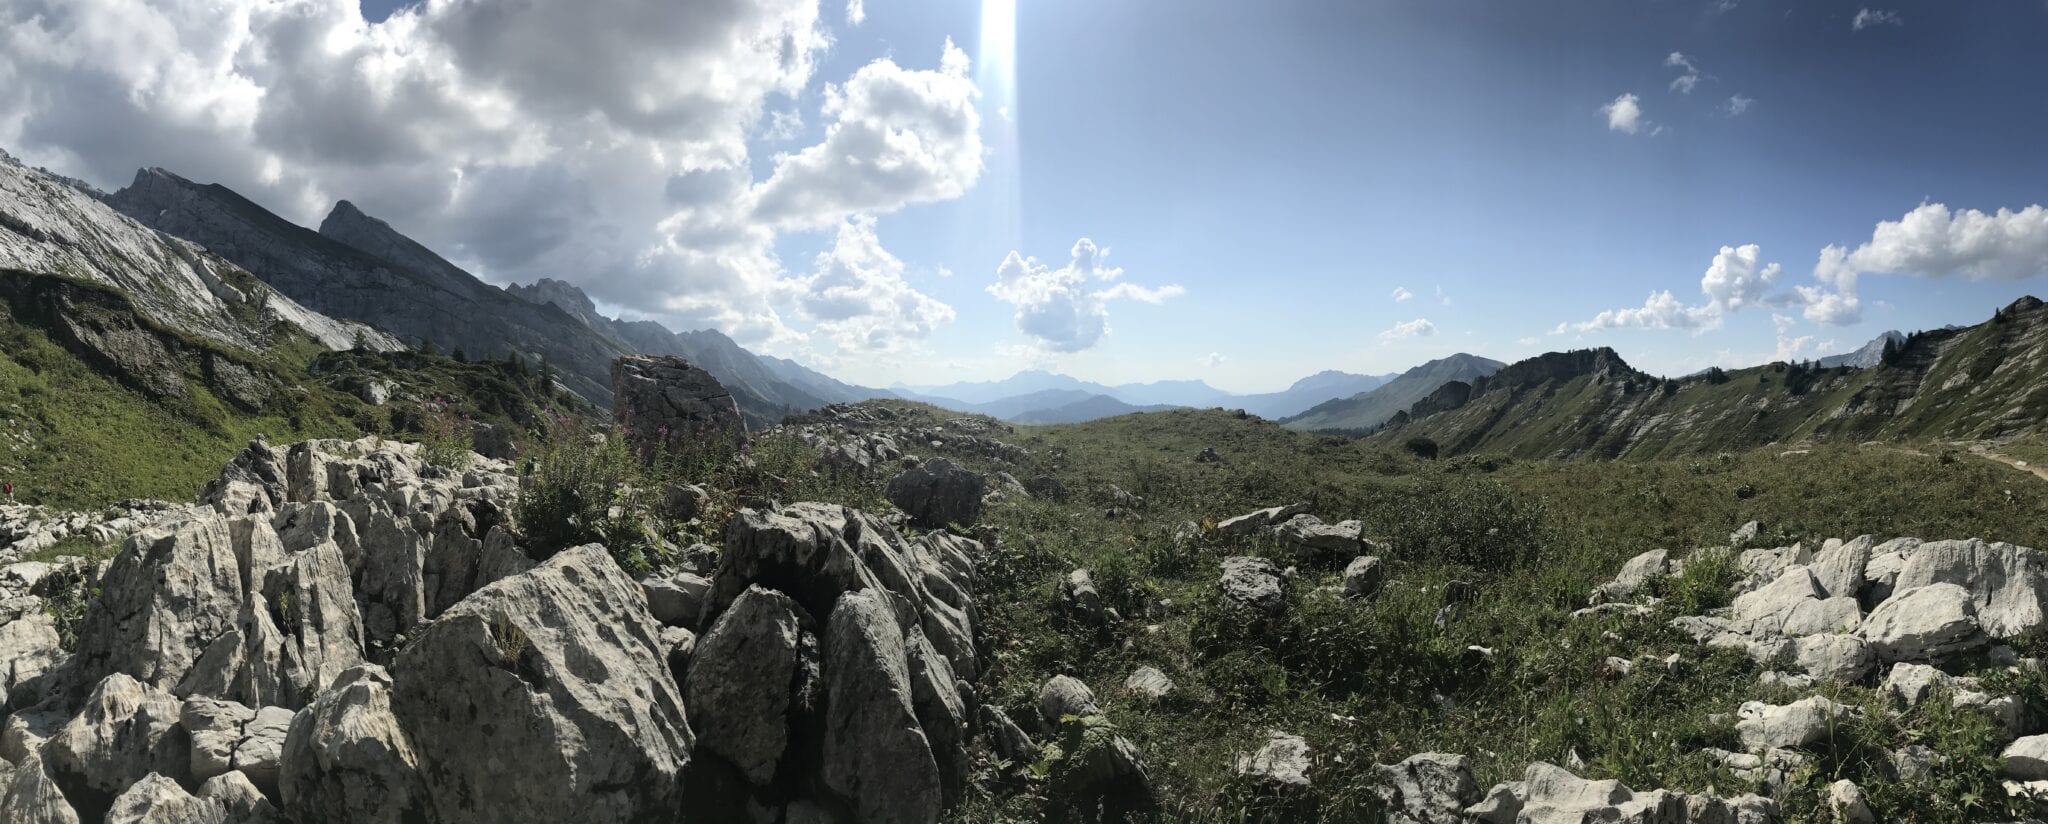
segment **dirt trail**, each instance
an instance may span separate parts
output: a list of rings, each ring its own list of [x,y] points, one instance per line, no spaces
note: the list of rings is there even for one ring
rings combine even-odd
[[[1971,447],[1971,453],[1980,457],[2010,466],[2021,471],[2030,473],[2044,481],[2048,481],[2048,468],[2012,458],[1998,453],[1992,452],[1988,446],[1980,444]]]

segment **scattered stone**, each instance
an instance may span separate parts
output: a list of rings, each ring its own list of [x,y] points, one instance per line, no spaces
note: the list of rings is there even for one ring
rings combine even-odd
[[[1481,800],[1481,791],[1472,776],[1469,761],[1465,756],[1445,753],[1421,753],[1393,765],[1380,764],[1373,767],[1374,791],[1380,801],[1388,824],[1462,824],[1465,809]]]
[[[1212,447],[1205,447],[1195,456],[1194,461],[1198,463],[1215,463],[1221,461],[1221,455]]]
[[[1306,503],[1297,503],[1289,505],[1273,507],[1226,519],[1217,524],[1217,531],[1224,535],[1241,537],[1250,535],[1262,529],[1271,527],[1306,512],[1310,506]]]
[[[115,800],[105,819],[108,824],[225,824],[225,810],[217,803],[192,796],[175,780],[160,774],[151,773],[126,788]]]
[[[120,672],[103,678],[88,697],[82,710],[45,743],[42,753],[47,769],[60,783],[113,797],[154,772],[179,780],[191,779],[191,743],[187,732],[180,725],[181,703],[172,695],[142,683]],[[81,810],[86,818],[97,818],[94,810]]]
[[[1285,607],[1284,583],[1277,568],[1273,563],[1265,559],[1251,556],[1233,556],[1223,560],[1221,583],[1224,603],[1233,608],[1248,610],[1270,616],[1278,615]]]
[[[2039,552],[2007,543],[1991,543],[1976,539],[1957,541],[1935,541],[1918,545],[1905,559],[1894,585],[1900,593],[1934,584],[1953,584],[1967,591],[1978,622],[1989,636],[2002,639],[2026,636],[2044,625],[2043,599],[2048,597],[2048,563]]]
[[[1829,806],[1838,821],[1844,824],[1876,824],[1877,818],[1868,805],[1860,788],[1850,779],[1840,779],[1829,786]]]
[[[1049,680],[1042,686],[1039,699],[1040,714],[1048,726],[1056,726],[1066,717],[1083,718],[1102,714],[1102,710],[1094,695],[1084,682],[1067,675],[1058,675]]]
[[[2008,745],[2002,754],[2001,771],[2006,777],[2022,781],[2048,780],[2048,735],[2034,735],[2020,738]]]
[[[1798,748],[1824,741],[1830,736],[1836,725],[1853,714],[1853,708],[1832,701],[1822,696],[1813,696],[1787,705],[1771,705],[1755,701],[1744,703],[1738,711],[1737,736],[1745,748],[1753,753],[1775,748]]]
[[[1674,574],[1676,566],[1666,550],[1658,549],[1642,553],[1630,559],[1622,568],[1613,580],[1596,587],[1593,600],[1615,602],[1628,600],[1654,580]]]
[[[1729,539],[1730,546],[1739,549],[1743,549],[1758,538],[1762,526],[1758,521],[1752,520],[1745,523],[1730,534]]]
[[[1235,765],[1236,773],[1268,787],[1279,789],[1307,788],[1311,783],[1306,774],[1310,766],[1309,747],[1305,739],[1300,736],[1274,730],[1269,732],[1263,746],[1249,756],[1239,756]]]
[[[1061,580],[1058,593],[1062,605],[1073,615],[1094,626],[1100,626],[1116,622],[1120,617],[1113,608],[1106,607],[1089,570],[1085,569],[1074,569]]]
[[[1876,668],[1876,657],[1868,643],[1858,636],[1841,634],[1808,635],[1797,640],[1794,661],[1807,673],[1821,680],[1842,683],[1860,682]]]
[[[1126,691],[1155,700],[1163,698],[1172,692],[1175,688],[1174,682],[1158,669],[1150,666],[1143,666],[1134,671],[1127,679],[1124,685]]]

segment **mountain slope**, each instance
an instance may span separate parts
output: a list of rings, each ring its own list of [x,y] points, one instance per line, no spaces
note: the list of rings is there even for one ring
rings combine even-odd
[[[68,181],[26,167],[0,151],[0,268],[65,277],[111,287],[125,294],[137,312],[155,323],[229,346],[258,349],[272,340],[272,324],[283,321],[329,348],[348,348],[361,333],[367,346],[392,349],[398,343],[359,324],[340,321],[307,309],[223,258],[189,242],[158,232],[120,213]]]
[[[1819,358],[1818,365],[1822,367],[1847,366],[1865,368],[1879,365],[1887,343],[1896,345],[1904,342],[1905,335],[1896,331],[1886,331],[1855,351]]]
[[[546,357],[566,387],[603,406],[610,403],[609,370],[611,360],[626,352],[558,309],[525,302],[482,282],[343,201],[323,223],[324,235],[292,224],[220,185],[198,185],[161,169],[140,170],[130,186],[106,198],[114,207],[146,224],[203,245],[242,266],[277,289],[322,312],[366,322],[408,339],[430,341],[444,350],[461,349],[476,357],[497,358],[512,350],[527,358]]]
[[[1411,369],[1375,389],[1353,396],[1319,404],[1298,415],[1280,421],[1285,427],[1306,431],[1362,431],[1380,425],[1448,383],[1455,381],[1469,381],[1492,373],[1504,367],[1500,362],[1468,354],[1460,353],[1448,357],[1431,361]]]
[[[1327,370],[1301,379],[1285,390],[1278,392],[1235,396],[1226,401],[1226,405],[1242,408],[1253,414],[1275,420],[1300,414],[1317,405],[1332,400],[1348,398],[1377,389],[1397,377],[1398,373],[1378,376],[1349,373],[1335,370]]]
[[[790,411],[813,409],[829,403],[856,401],[891,396],[888,392],[846,384],[787,360],[754,354],[715,329],[675,332],[652,320],[628,321],[605,317],[582,289],[560,280],[543,278],[529,285],[511,285],[506,292],[525,301],[555,306],[591,329],[633,351],[646,354],[678,355],[707,370],[734,394],[752,426],[771,424]]]
[[[2048,419],[2048,307],[2030,297],[2018,300],[1981,325],[1921,332],[1904,338],[1891,363],[1865,369],[1843,367],[1808,369],[1782,363],[1663,381],[1634,370],[1608,349],[1549,354],[1520,362],[1481,382],[1447,384],[1373,437],[1393,445],[1420,436],[1436,441],[1445,454],[1496,452],[1522,457],[1654,457],[1724,451],[1794,441],[1934,440],[2000,438],[2042,430]]]
[[[1043,407],[1026,412],[1009,419],[1015,423],[1036,425],[1078,423],[1104,418],[1143,412],[1157,412],[1183,408],[1169,405],[1153,405],[1141,406],[1129,404],[1113,397],[1098,394],[1088,396],[1059,405]]]

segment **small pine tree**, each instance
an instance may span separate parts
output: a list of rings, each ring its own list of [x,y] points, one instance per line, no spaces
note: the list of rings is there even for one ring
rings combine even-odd
[[[351,350],[360,352],[367,350],[367,338],[364,330],[358,328],[354,333],[351,345]]]
[[[457,362],[464,363],[468,362],[468,358],[464,349],[458,345],[452,350],[451,358]]]
[[[1887,337],[1880,355],[1880,365],[1885,366],[1895,366],[1900,354],[1900,347],[1895,338]]]
[[[427,338],[422,341],[420,350],[422,354],[432,356],[439,353],[433,339]]]

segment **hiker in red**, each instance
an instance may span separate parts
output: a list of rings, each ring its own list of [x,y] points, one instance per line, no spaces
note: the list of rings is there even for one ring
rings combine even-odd
[[[11,481],[0,482],[0,493],[3,493],[7,501],[12,502],[14,498],[14,485]]]

